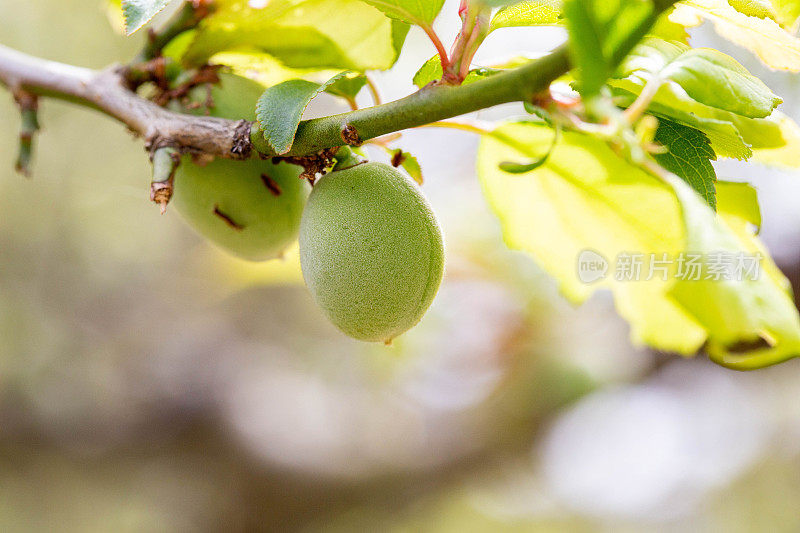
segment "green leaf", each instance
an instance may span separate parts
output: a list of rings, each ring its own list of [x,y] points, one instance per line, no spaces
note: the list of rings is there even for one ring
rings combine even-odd
[[[708,106],[751,118],[765,118],[783,101],[762,82],[731,57],[710,48],[692,48],[679,42],[669,42],[654,38],[648,38],[637,46],[620,66],[619,72],[622,77],[637,77],[643,82],[666,80],[676,83],[694,100]]]
[[[171,0],[122,0],[121,4],[125,21],[125,29],[127,34],[130,35],[142,27],[169,4]]]
[[[325,92],[345,99],[352,102],[367,83],[367,77],[363,74],[353,72],[349,72],[337,78],[326,87]]]
[[[534,0],[532,1],[525,1],[502,8],[493,16],[490,26],[490,32],[499,28],[525,26],[554,25],[561,23],[562,7],[562,0]]]
[[[683,179],[695,189],[712,209],[716,209],[716,192],[715,188],[716,174],[711,162],[717,159],[707,136],[702,131],[666,120],[661,120],[654,139],[658,143],[669,149],[668,153],[654,155],[657,162],[664,168]]]
[[[121,0],[105,0],[104,5],[106,14],[109,22],[115,32],[122,34],[126,34],[125,19],[121,6]]]
[[[435,55],[427,60],[414,75],[413,80],[414,85],[421,88],[434,81],[442,79],[443,71],[439,55]],[[503,69],[481,67],[470,70],[461,85],[466,85],[493,75],[502,71]],[[508,67],[518,66],[517,63]]]
[[[780,133],[781,141],[771,143],[775,146],[761,146],[754,149],[754,155],[753,160],[764,164],[791,169],[796,169],[800,168],[800,126],[788,116],[776,111],[768,120],[777,125]]]
[[[607,35],[607,20],[601,19],[596,10],[596,4],[590,0],[567,0],[563,8],[570,39],[570,48],[574,63],[578,70],[578,89],[584,97],[590,97],[599,93],[601,88],[614,70],[604,52]]]
[[[755,152],[761,152],[766,156],[768,152],[785,147],[788,140],[781,114],[776,111],[769,117],[762,119],[752,119],[700,104],[690,98],[681,90],[675,91],[669,84],[661,87],[648,108],[648,112],[660,118],[665,118],[700,130],[708,135],[715,153],[719,156],[740,159],[749,159]],[[618,104],[626,108],[631,104],[642,89],[641,85],[628,79],[610,81]]]
[[[377,8],[392,18],[409,24],[413,24],[424,27],[429,27],[442,9],[444,0],[363,0],[364,2]]]
[[[570,40],[570,49],[574,64],[578,68],[577,79],[577,87],[584,98],[590,98],[598,94],[608,78],[613,74],[618,64],[644,35],[652,29],[652,24],[657,20],[654,16],[655,8],[650,0],[608,0],[601,2],[590,0],[566,0],[563,9]]]
[[[760,208],[758,204],[757,193],[756,189],[747,183],[724,181],[718,181],[716,183],[718,202],[725,207],[719,215],[729,217],[736,217],[742,221],[752,225],[756,230],[756,232],[760,231],[762,220]]]
[[[720,217],[716,217],[683,182],[676,178],[671,182],[681,205],[682,218],[686,229],[686,249],[702,253],[706,259],[704,271],[711,272],[713,257],[758,257],[759,271],[754,277],[745,276],[741,279],[705,279],[675,283],[668,294],[691,314],[710,333],[705,348],[712,360],[722,365],[742,370],[756,369],[782,362],[800,355],[800,321],[788,281],[778,269],[749,227],[749,216],[743,218],[741,200],[730,207],[722,202],[727,196],[720,196]],[[750,214],[757,206],[744,211]]]
[[[486,6],[494,8],[502,8],[519,3],[517,0],[481,0],[481,3]]]
[[[668,175],[663,181],[626,162],[601,140],[574,132],[565,132],[546,164],[528,174],[512,175],[498,169],[499,162],[545,153],[551,141],[552,129],[535,123],[514,123],[502,125],[496,133],[515,140],[516,148],[491,136],[484,136],[479,149],[478,170],[485,196],[501,222],[504,238],[509,247],[530,253],[543,268],[556,278],[563,293],[572,301],[581,303],[600,287],[611,290],[619,313],[630,323],[633,340],[661,349],[689,355],[706,345],[715,361],[725,365],[752,368],[784,360],[800,352],[800,320],[786,289],[786,281],[768,258],[763,261],[764,276],[739,282],[692,281],[678,278],[678,262],[681,253],[700,252],[703,273],[710,272],[714,253],[750,253],[762,249],[747,225],[754,209],[741,207],[748,200],[722,184],[717,217],[695,191],[677,176]],[[606,261],[607,273],[591,283],[583,282],[575,272],[582,251]],[[640,282],[616,276],[626,254],[643,253]],[[660,274],[646,280],[650,267],[664,257],[672,259],[663,278]],[[749,343],[768,337],[769,349],[749,349],[741,343]]]
[[[649,35],[670,41],[677,41],[688,45],[689,36],[687,28],[681,24],[671,21],[669,15],[674,11],[674,7],[667,10],[660,15],[656,23],[650,31]]]
[[[392,18],[391,23],[392,46],[394,53],[391,62],[392,66],[396,62],[399,56],[410,28],[410,25],[401,21]]]
[[[187,64],[201,64],[219,52],[256,52],[269,54],[290,68],[367,70],[390,68],[396,60],[408,29],[407,25],[391,20],[378,10],[358,0],[272,0],[263,7],[254,7],[239,0],[217,0],[215,11],[201,23],[183,59]]]
[[[435,55],[427,60],[418,70],[413,77],[413,82],[416,87],[421,88],[434,81],[441,79],[443,75],[443,71],[439,55]]]
[[[423,174],[417,158],[408,152],[401,149],[386,149],[392,157],[391,162],[394,167],[401,166],[418,184],[422,185],[423,181]]]
[[[337,80],[348,73],[343,71],[326,82],[321,84],[303,80],[290,80],[267,88],[259,99],[256,108],[256,115],[259,127],[263,131],[265,139],[276,154],[280,155],[289,151],[294,141],[295,135],[303,113],[312,99]]]
[[[771,0],[778,17],[778,20],[783,28],[792,31],[796,30],[797,23],[800,18],[800,1],[796,0]]]
[[[691,97],[685,88],[673,80],[661,85],[648,108],[649,113],[701,130],[708,135],[715,153],[719,156],[746,159],[751,158],[754,149],[776,149],[786,145],[781,123],[775,111],[767,118],[752,118],[700,102]],[[654,76],[660,76],[662,68],[670,66],[665,58],[669,56],[650,45],[662,43],[673,50],[683,47],[651,39],[635,49],[619,70],[619,76],[629,76],[609,80],[609,85],[613,88],[618,104],[624,107],[630,105]],[[712,98],[712,103],[733,109],[735,105],[721,104]],[[701,89],[695,89],[694,93],[699,97],[707,96]],[[734,94],[734,89],[719,89]],[[678,77],[687,85],[694,83]],[[771,99],[767,97],[760,101],[765,102]],[[760,113],[750,112],[751,115]]]
[[[562,5],[563,0],[532,0],[509,4],[496,12],[490,24],[490,32],[504,27],[561,25],[564,21]],[[667,15],[672,12],[671,8],[660,17],[648,34],[670,40],[688,42],[688,33],[683,25],[670,21]]]
[[[697,103],[684,94],[677,94],[669,90],[669,86],[662,86],[648,108],[648,112],[662,119],[668,119],[704,132],[709,138],[715,153],[720,156],[734,158],[742,160],[748,159],[753,155],[753,151],[743,138],[741,133],[733,123],[734,115],[725,112],[717,111]],[[643,88],[642,84],[629,79],[622,80],[611,80],[610,84],[613,88],[617,103],[624,108],[632,104]],[[704,112],[704,115],[698,115],[697,111]]]
[[[221,52],[210,57],[211,64],[226,65],[233,72],[241,76],[250,78],[260,83],[266,87],[272,86],[282,82],[294,79],[305,79],[309,81],[320,83],[326,81],[339,72],[339,69],[304,69],[287,67],[271,55],[260,52]]]

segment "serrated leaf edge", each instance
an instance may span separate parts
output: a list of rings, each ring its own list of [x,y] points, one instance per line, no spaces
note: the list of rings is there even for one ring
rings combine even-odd
[[[262,123],[267,121],[261,114],[265,111],[265,107],[268,103],[270,90],[282,85],[296,81],[308,81],[306,80],[289,80],[268,88],[264,92],[258,100],[256,106],[256,116],[260,130],[261,130],[265,140],[277,155],[283,155],[290,151],[295,139],[296,134],[299,124],[302,120],[302,114],[307,108],[311,101],[333,83],[342,77],[354,71],[350,70],[346,70],[337,74],[325,82],[318,85],[316,89],[305,97],[305,101],[290,137],[290,143],[285,147],[279,147],[274,144],[272,139],[267,135],[267,131],[262,127]],[[306,82],[310,84],[314,84],[314,82]]]
[[[161,0],[160,6],[154,10],[148,10],[148,12],[153,11],[143,19],[136,27],[132,27],[132,23],[130,19],[134,14],[130,11],[135,7],[131,5],[130,0],[121,0],[121,4],[125,25],[125,32],[128,37],[143,27],[157,14],[167,7],[172,0]]]

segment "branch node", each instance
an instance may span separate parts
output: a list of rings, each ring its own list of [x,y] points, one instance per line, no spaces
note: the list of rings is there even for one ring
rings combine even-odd
[[[342,139],[345,144],[352,146],[361,146],[363,143],[355,126],[349,123],[346,123],[341,130],[340,134]]]
[[[248,159],[252,152],[251,131],[253,123],[246,120],[240,120],[235,126],[231,151],[235,159]]]
[[[331,164],[335,154],[338,150],[338,147],[321,150],[314,154],[303,156],[297,156],[275,157],[273,159],[274,163],[285,162],[303,167],[303,171],[299,176],[300,179],[306,179],[313,185],[316,180],[318,174],[324,174],[326,170]]]

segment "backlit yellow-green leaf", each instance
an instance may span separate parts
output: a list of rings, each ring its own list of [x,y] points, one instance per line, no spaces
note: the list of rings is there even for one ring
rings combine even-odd
[[[494,16],[491,21],[490,32],[499,28],[521,26],[552,25],[558,24],[562,21],[561,16],[561,12],[562,0],[533,0],[516,3],[500,9]]]
[[[688,27],[697,26],[705,19],[712,22],[717,32],[725,38],[755,53],[768,67],[796,72],[800,71],[800,40],[771,19],[747,15],[737,10],[726,0],[684,0],[676,5],[676,9],[670,16],[671,20]]]
[[[121,34],[125,34],[125,20],[121,6],[121,0],[104,0],[103,5],[110,24],[115,31]]]
[[[387,14],[388,16],[406,23],[422,26],[430,26],[442,8],[444,0],[362,0]]]
[[[247,77],[256,81],[267,87],[293,79],[301,79],[321,83],[329,79],[341,70],[335,69],[293,68],[287,67],[271,55],[260,52],[222,52],[210,57],[210,63],[224,65],[240,76]]]
[[[800,355],[800,322],[788,281],[773,263],[766,250],[755,237],[746,217],[741,217],[741,205],[736,205],[730,210],[720,201],[720,217],[715,217],[684,182],[673,177],[673,186],[682,206],[682,215],[686,230],[686,249],[708,254],[726,253],[735,258],[743,253],[750,257],[759,256],[759,274],[752,280],[748,275],[740,279],[705,279],[688,282],[682,281],[675,284],[668,294],[693,314],[709,333],[705,349],[714,361],[723,365],[744,370],[764,367]]]
[[[722,184],[718,200],[719,217],[685,182],[671,174],[665,182],[629,164],[598,139],[566,131],[545,165],[524,175],[507,174],[498,168],[500,161],[539,156],[549,149],[554,131],[536,123],[512,123],[501,126],[492,136],[484,136],[479,150],[478,169],[485,196],[500,219],[506,243],[512,248],[529,252],[544,269],[556,278],[563,293],[574,302],[582,302],[599,287],[611,290],[619,313],[630,323],[633,340],[655,347],[690,355],[706,344],[716,361],[728,365],[752,368],[784,360],[800,351],[800,321],[786,290],[785,279],[767,258],[762,264],[764,272],[759,279],[736,282],[678,280],[678,259],[682,253],[701,252],[704,268],[709,269],[711,253],[751,253],[762,249],[748,224],[755,218],[753,208],[745,203],[753,197],[748,189]],[[578,260],[587,249],[609,263],[606,275],[588,284],[578,278]],[[641,254],[641,281],[631,281],[617,275],[625,254]],[[739,355],[731,355],[732,347],[764,338],[771,344],[768,349],[747,351],[748,343]],[[655,270],[658,259],[671,259],[663,272]],[[657,275],[647,279],[651,266]]]
[[[755,148],[753,160],[765,164],[788,168],[796,169],[800,168],[800,127],[794,120],[780,112],[776,112],[770,118],[778,127],[783,143],[773,147]]]
[[[748,72],[743,66],[730,56],[711,48],[692,48],[681,43],[649,38],[640,43],[621,65],[619,71],[623,77],[637,77],[646,82],[654,80],[676,83],[693,99],[705,105],[750,118],[765,118],[783,101],[760,80]]]
[[[800,1],[796,0],[771,0],[771,4],[773,5],[782,26],[790,31],[795,32],[797,28],[797,23],[800,18]]]
[[[661,86],[649,106],[648,112],[700,130],[707,134],[717,156],[747,159],[752,156],[754,150],[783,148],[788,142],[781,125],[783,115],[776,112],[765,118],[751,118],[704,104],[693,99],[680,87],[673,83],[668,83]],[[641,92],[648,81],[635,74],[623,79],[612,79],[608,82],[613,88],[619,104],[623,106],[629,106]]]
[[[214,13],[202,22],[183,59],[190,63],[201,63],[218,52],[237,51],[262,52],[272,55],[290,68],[330,68],[362,70],[390,68],[397,58],[398,37],[401,45],[405,32],[397,33],[396,24],[377,9],[358,0],[273,0],[262,5],[238,0],[217,0]]]
[[[564,19],[562,10],[563,0],[531,0],[516,3],[512,3],[498,10],[493,17],[490,26],[490,31],[507,27],[546,26],[559,25],[563,23]],[[688,38],[688,34],[683,26],[670,21],[666,15],[672,10],[668,9],[658,20],[651,30],[649,34],[665,39],[686,42]]]
[[[728,3],[738,11],[749,16],[761,18],[768,18],[777,21],[778,15],[774,7],[769,0],[728,0]]]
[[[721,202],[724,206],[724,210],[720,214],[725,217],[730,217],[734,216],[742,221],[742,223],[750,224],[755,228],[757,233],[760,228],[762,221],[760,209],[757,198],[757,190],[747,183],[724,181],[716,181],[717,195]]]

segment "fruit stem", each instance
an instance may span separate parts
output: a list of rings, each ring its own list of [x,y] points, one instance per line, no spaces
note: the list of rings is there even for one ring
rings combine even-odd
[[[365,162],[365,159],[356,153],[348,146],[341,146],[334,156],[336,162],[332,170],[335,171],[347,169]]]
[[[367,86],[372,98],[373,105],[381,105],[382,101],[379,90],[375,82],[369,74],[365,74],[365,78],[367,83]]]
[[[629,124],[634,124],[647,110],[664,82],[661,78],[655,77],[647,82],[644,88],[636,99],[623,113]]]

